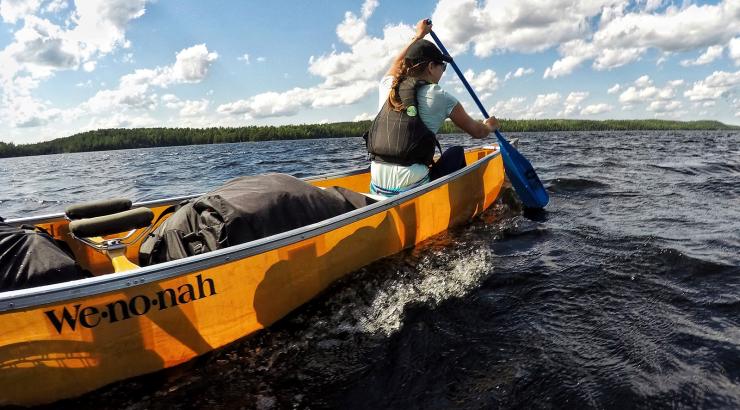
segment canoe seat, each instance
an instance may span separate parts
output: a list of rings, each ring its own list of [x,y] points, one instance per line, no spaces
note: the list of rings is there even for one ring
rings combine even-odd
[[[132,206],[131,200],[119,198],[120,199],[112,199],[87,202],[80,204],[71,205],[65,209],[65,215],[68,219],[73,220],[96,217],[113,214],[129,210]]]
[[[146,227],[150,225],[154,216],[153,212],[147,208],[135,208],[112,214],[93,217],[91,218],[73,220],[69,225],[70,232],[75,236],[84,238],[110,235]]]
[[[107,255],[110,259],[115,271],[120,272],[140,267],[129,261],[126,255],[126,247],[138,241],[152,230],[153,212],[147,208],[137,208],[131,209],[132,204],[130,200],[124,199],[109,200],[90,202],[71,206],[66,209],[65,214],[70,221],[69,230],[72,236],[86,245]],[[122,236],[103,238],[120,233]],[[140,234],[134,236],[138,229]]]

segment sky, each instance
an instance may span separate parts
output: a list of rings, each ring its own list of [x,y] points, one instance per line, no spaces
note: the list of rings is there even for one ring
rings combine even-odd
[[[436,32],[490,112],[500,118],[523,119],[543,118],[716,120],[740,125],[740,0],[701,1],[639,0],[426,0],[404,1],[374,0],[324,0],[271,2],[247,0],[0,0],[0,141],[18,144],[33,143],[100,128],[237,126],[318,123],[372,119],[378,111],[378,83],[397,53],[409,43],[418,20],[431,16]],[[481,115],[450,68],[439,83],[455,95],[471,115]]]

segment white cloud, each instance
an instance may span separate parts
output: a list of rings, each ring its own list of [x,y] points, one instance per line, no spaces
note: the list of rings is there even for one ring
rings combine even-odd
[[[160,97],[160,98],[167,108],[174,109],[180,108],[181,106],[181,101],[178,97],[173,94],[165,94]]]
[[[683,107],[681,101],[654,101],[649,104],[647,110],[649,111],[661,113],[668,113],[673,112]]]
[[[535,69],[529,68],[520,67],[516,70],[512,72],[508,72],[505,76],[504,82],[514,78],[519,78],[524,76],[533,74]]]
[[[667,62],[672,53],[667,52],[663,52],[660,56],[656,61],[656,65],[659,66],[661,66]]]
[[[23,16],[24,26],[14,33],[14,42],[9,45],[0,53],[13,64],[9,67],[4,67],[3,76],[7,79],[25,70],[33,75],[44,77],[58,69],[77,69],[81,63],[92,61],[98,57],[110,53],[117,47],[126,45],[125,30],[128,22],[144,14],[145,0],[109,0],[105,1],[77,0],[75,10],[70,20],[71,29],[64,28],[33,15]],[[2,6],[15,3],[3,1]]]
[[[736,0],[725,0],[718,4],[710,5],[698,5],[692,4],[682,8],[670,7],[662,14],[654,13],[630,13],[614,20],[599,29],[594,35],[594,44],[623,48],[642,47],[653,47],[665,51],[686,51],[724,43],[729,40],[740,27],[740,21],[737,17],[740,6]]]
[[[86,61],[112,52],[118,47],[127,48],[128,43],[125,37],[125,30],[129,22],[144,15],[145,11],[146,0],[108,0],[104,1],[88,0],[75,0],[76,9],[71,19],[76,25],[73,29],[65,33],[65,39],[75,45],[74,53],[81,60]]]
[[[51,0],[46,6],[44,9],[45,12],[50,13],[56,13],[61,11],[67,9],[68,5],[69,5],[67,1],[65,0]]]
[[[587,98],[590,94],[589,92],[571,92],[568,96],[565,101],[565,104],[572,105],[581,103],[581,102]]]
[[[722,56],[724,50],[724,46],[709,46],[706,51],[695,60],[683,60],[680,64],[685,67],[691,66],[704,65],[708,64],[714,61]]]
[[[477,74],[476,74],[471,70],[466,71],[466,78],[474,89],[484,91],[493,91],[498,89],[499,84],[499,80],[497,76],[496,72],[490,69],[487,69]]]
[[[740,66],[740,37],[736,37],[731,40],[728,45],[729,55],[734,61],[736,66]]]
[[[40,0],[2,0],[0,3],[0,17],[2,17],[3,21],[7,23],[15,23],[19,20],[24,18],[28,15],[33,14],[38,10],[41,2]]]
[[[323,79],[320,84],[309,87],[298,87],[287,91],[262,93],[251,97],[219,105],[216,109],[220,114],[248,118],[266,118],[297,115],[302,109],[332,107],[353,104],[377,89],[377,81],[389,66],[396,53],[407,44],[413,33],[413,27],[404,24],[389,25],[384,28],[382,38],[368,36],[364,29],[365,23],[379,3],[374,0],[365,0],[360,17],[348,12],[336,31],[342,42],[348,46],[350,50],[339,52],[334,50],[330,53],[309,58],[308,72]],[[495,80],[495,73],[492,72],[478,79],[489,84]]]
[[[641,48],[611,48],[601,49],[593,64],[593,67],[598,70],[607,70],[625,65],[632,62],[639,60],[641,56],[647,49],[643,47]]]
[[[81,108],[85,113],[94,114],[100,114],[108,112],[125,111],[138,109],[149,110],[156,108],[156,95],[148,94],[148,86],[140,85],[135,87],[130,87],[99,91],[92,97],[82,104]]]
[[[594,45],[580,39],[567,42],[563,44],[559,47],[559,51],[564,57],[554,62],[552,66],[546,69],[543,78],[557,78],[571,73],[585,61],[594,58],[597,54],[597,50]]]
[[[374,120],[375,116],[375,115],[368,113],[364,112],[354,117],[352,121],[356,122],[361,121],[365,121],[370,120],[370,121]]]
[[[489,111],[489,113],[498,117],[529,119],[553,117],[563,97],[558,93],[550,93],[548,94],[538,94],[531,105],[527,104],[527,97],[516,97],[506,100],[497,102]],[[569,96],[571,102],[578,101],[578,102],[587,97],[582,94],[578,93],[572,93]]]
[[[247,118],[258,118],[282,116],[289,116],[297,114],[301,108],[305,107],[307,103],[307,91],[297,88],[283,93],[269,92],[256,95],[246,100],[241,100],[230,103],[220,105],[217,109],[220,114],[237,115],[243,114]]]
[[[190,117],[200,115],[206,113],[208,107],[210,103],[208,100],[203,99],[201,100],[187,100],[183,102],[183,106],[179,112],[180,116],[186,117]]]
[[[58,118],[62,115],[62,111],[51,107],[46,103],[35,99],[29,96],[18,96],[8,104],[3,107],[0,112],[4,118],[6,118],[13,127],[22,128],[36,127],[45,125]]]
[[[580,115],[596,115],[612,111],[613,107],[610,105],[603,103],[598,104],[590,105],[581,110]]]
[[[205,78],[212,63],[218,58],[218,54],[214,52],[209,52],[205,44],[199,44],[180,51],[176,56],[176,62],[172,68],[173,82],[195,83],[200,81]]]
[[[192,117],[205,114],[211,102],[206,99],[196,100],[181,100],[176,96],[172,94],[165,94],[160,97],[161,102],[163,102],[166,108],[179,110],[180,117]]]
[[[116,89],[103,90],[99,91],[81,106],[81,110],[93,113],[100,113],[112,111],[118,112],[130,110],[151,110],[157,107],[157,95],[149,91],[152,86],[164,88],[174,84],[193,83],[202,81],[207,74],[210,66],[217,58],[217,53],[209,52],[205,44],[199,44],[182,50],[176,54],[175,64],[169,66],[152,69],[137,69],[133,73],[122,76]],[[173,104],[177,102],[169,94],[164,101]],[[185,113],[196,111],[194,103]]]
[[[363,3],[362,10],[362,19],[367,20],[372,14],[379,4],[379,0],[367,0]]]
[[[728,94],[732,90],[737,88],[740,84],[740,70],[733,73],[721,71],[716,71],[703,80],[695,82],[692,87],[684,93],[684,96],[689,98],[692,101],[714,100],[722,97]]]
[[[379,4],[377,0],[366,0],[362,7],[362,12],[360,18],[350,11],[346,12],[343,22],[338,25],[336,31],[337,35],[342,42],[350,46],[355,44],[366,36],[366,25],[367,21]]]
[[[2,98],[0,108],[4,119],[17,126],[43,125],[49,118],[49,114],[33,115],[41,106],[55,112],[46,102],[37,101],[30,97],[31,91],[50,78],[59,70],[94,70],[98,59],[119,47],[125,47],[130,44],[125,38],[125,29],[130,21],[144,14],[145,0],[109,0],[105,1],[79,0],[75,2],[76,8],[62,27],[33,14],[39,11],[41,1],[2,0],[0,4],[0,13],[5,22],[23,21],[23,26],[13,33],[13,40],[0,53],[0,86]],[[61,10],[66,2],[54,1],[46,5],[46,11]],[[55,110],[66,114],[77,111],[73,110]]]
[[[526,104],[526,97],[515,97],[508,100],[498,102],[488,110],[489,114],[499,117],[516,118],[520,118],[524,116],[524,113],[528,111]]]
[[[136,115],[132,116],[121,113],[114,113],[110,115],[98,117],[93,117],[82,129],[126,128],[149,127],[161,125],[160,121],[153,118],[147,114]]]
[[[348,85],[358,81],[369,80],[371,79],[377,81],[387,69],[398,51],[408,44],[409,40],[413,33],[413,29],[407,25],[392,25],[384,27],[383,38],[364,37],[353,44],[348,52],[339,52],[333,51],[329,54],[317,57],[311,56],[309,60],[309,72],[313,74],[324,78],[324,85],[331,87],[339,87]]]
[[[476,55],[485,57],[499,51],[530,52],[542,51],[568,41],[580,38],[589,33],[590,19],[601,11],[602,7],[620,3],[621,0],[586,1],[554,0],[547,1],[535,0],[510,0],[486,1],[481,4],[474,0],[439,0],[432,16],[436,31],[449,47],[454,55],[467,49],[472,45]]]
[[[644,75],[640,77],[634,82],[635,86],[639,87],[640,88],[644,88],[649,86],[653,84],[652,80],[650,79],[649,75]]]
[[[546,70],[544,78],[556,78],[570,73],[585,61],[595,59],[593,67],[598,70],[607,70],[636,61],[649,49],[654,48],[664,52],[687,51],[725,43],[740,30],[740,21],[737,17],[740,6],[736,0],[723,0],[719,4],[695,5],[687,2],[681,7],[671,6],[663,8],[663,2],[658,0],[637,1],[637,7],[627,7],[629,2],[622,0],[598,0],[580,1],[554,0],[545,2],[540,0],[508,0],[479,2],[475,0],[439,0],[432,16],[438,33],[450,47],[453,54],[464,52],[472,46],[475,55],[485,57],[497,52],[537,52],[558,46],[562,57]],[[593,27],[593,21],[598,21],[598,27]],[[690,33],[690,35],[676,35],[676,33]]]
[[[560,102],[561,96],[559,93],[551,93],[549,94],[541,94],[536,97],[535,101],[528,111],[525,115],[528,118],[537,118],[546,117],[548,110],[552,111],[553,108]]]
[[[653,82],[648,75],[643,75],[635,81],[633,85],[625,89],[619,96],[619,102],[625,105],[632,105],[657,101],[665,101],[673,99],[676,93],[676,89],[684,84],[684,80],[675,80],[667,82],[665,86],[661,88],[655,86]]]
[[[464,76],[475,92],[479,95],[481,100],[484,100],[491,97],[493,92],[499,88],[500,81],[495,71],[488,69],[476,74],[471,68],[465,71]],[[456,92],[461,93],[465,93],[466,91],[461,81],[455,76],[448,82],[454,87]]]
[[[180,100],[175,85],[202,82],[219,57],[202,44],[180,51],[167,67],[141,68],[121,77],[118,84],[101,90],[75,110],[55,110],[51,102],[31,97],[32,91],[61,70],[102,71],[101,56],[114,54],[104,65],[109,69],[111,62],[131,61],[134,48],[126,36],[127,24],[145,14],[146,0],[0,0],[0,14],[6,23],[12,18],[11,43],[0,52],[0,122],[24,127],[46,124],[75,115],[100,115],[94,123],[136,124],[152,120],[147,111],[165,107],[195,123],[197,116],[214,111],[227,116],[218,119],[227,125],[245,118],[260,119],[298,114],[302,111],[356,103],[377,89],[377,81],[398,51],[409,42],[414,27],[392,21],[377,34],[368,34],[368,22],[379,4],[378,0],[364,0],[361,9],[345,13],[336,27],[337,45],[308,59],[308,69],[315,81],[292,89],[279,89],[234,100]],[[508,52],[525,53],[539,52],[556,47],[560,56],[543,72],[543,78],[558,78],[572,73],[580,67],[608,70],[643,59],[664,59],[679,52],[700,57],[685,64],[714,64],[726,53],[740,66],[740,3],[736,0],[716,0],[711,5],[693,1],[628,0],[439,0],[432,16],[438,34],[455,55],[469,50],[479,57]],[[646,75],[631,84],[623,81],[608,88],[607,94],[618,96],[623,109],[635,109],[635,113],[674,113],[684,109],[676,97],[682,95],[700,105],[695,113],[737,89],[737,73],[718,72],[685,88],[681,79],[657,85]],[[612,107],[604,104],[587,105],[588,91],[565,92],[496,102],[492,111],[508,117],[541,118],[556,115],[594,115]],[[494,70],[467,71],[468,78],[484,100],[505,81],[534,74],[535,70],[524,65],[499,78]],[[266,58],[244,54],[236,59],[246,64],[264,62]],[[455,74],[448,70],[443,87],[458,85]],[[62,15],[49,16],[42,14],[63,9],[70,6]],[[615,80],[601,82],[605,88]],[[356,117],[370,119],[368,113]],[[274,72],[278,79],[284,70]],[[92,85],[82,80],[80,86]]]
[[[29,16],[24,19],[24,26],[14,33],[14,42],[9,45],[0,53],[9,60],[11,67],[4,67],[2,73],[5,80],[10,79],[22,70],[37,78],[44,78],[50,76],[55,69],[68,69],[77,67],[80,61],[80,56],[76,54],[75,45],[65,39],[65,32],[58,26],[45,19],[41,19],[34,16]]]
[[[587,60],[594,59],[593,67],[597,70],[605,70],[624,65],[637,60],[649,49],[653,48],[664,53],[695,50],[725,44],[740,31],[740,3],[736,0],[723,0],[719,4],[699,5],[687,3],[682,7],[670,6],[661,12],[656,11],[663,6],[661,2],[652,1],[640,2],[644,9],[625,12],[624,3],[588,2],[592,6],[603,5],[599,26],[588,41],[588,33],[574,40],[579,47],[568,47],[565,42],[559,49],[561,56],[545,73],[545,78],[555,78],[572,73],[574,69]],[[714,57],[717,52],[715,47],[705,56],[704,61]]]
[[[377,83],[373,81],[365,81],[360,83],[339,87],[332,87],[320,86],[308,88],[296,88],[283,92],[268,92],[259,94],[249,98],[219,105],[216,110],[221,114],[228,115],[241,115],[248,119],[290,116],[295,115],[303,109],[310,108],[322,108],[352,104],[358,101],[372,90],[377,89]]]
[[[638,0],[638,4],[643,5],[644,3],[643,9],[647,12],[653,11],[661,7],[663,2],[663,0]]]
[[[582,92],[571,92],[566,98],[563,109],[562,111],[558,113],[558,116],[567,116],[571,115],[581,109],[580,104],[583,101],[590,95],[590,93],[581,91]]]

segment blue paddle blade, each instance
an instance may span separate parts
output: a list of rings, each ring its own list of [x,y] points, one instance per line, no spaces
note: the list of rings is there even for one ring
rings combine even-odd
[[[517,194],[520,198],[525,207],[536,209],[545,207],[549,201],[549,196],[532,166],[527,159],[516,150],[503,136],[499,131],[495,131],[498,141],[506,173]]]
[[[498,139],[505,170],[513,187],[522,201],[525,207],[535,209],[543,208],[549,202],[549,197],[546,191],[529,161],[507,142],[497,129],[495,132]],[[470,94],[485,118],[490,118],[486,110],[467,81],[454,60],[449,62]],[[432,30],[430,34],[437,45],[444,54],[451,57],[441,41]],[[427,19],[425,24],[431,24],[431,20]]]

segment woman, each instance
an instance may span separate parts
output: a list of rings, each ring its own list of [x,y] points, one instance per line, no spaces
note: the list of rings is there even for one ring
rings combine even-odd
[[[484,138],[500,126],[493,116],[482,122],[471,119],[457,99],[442,89],[438,84],[451,58],[441,53],[435,45],[423,38],[433,27],[423,19],[416,25],[416,35],[410,44],[400,52],[379,84],[379,112],[367,136],[368,151],[371,155],[371,193],[390,196],[412,189],[432,180],[465,167],[464,150],[459,146],[452,147],[443,153],[436,162],[431,161],[438,144],[435,135],[446,119],[450,118],[454,124],[474,138]]]

